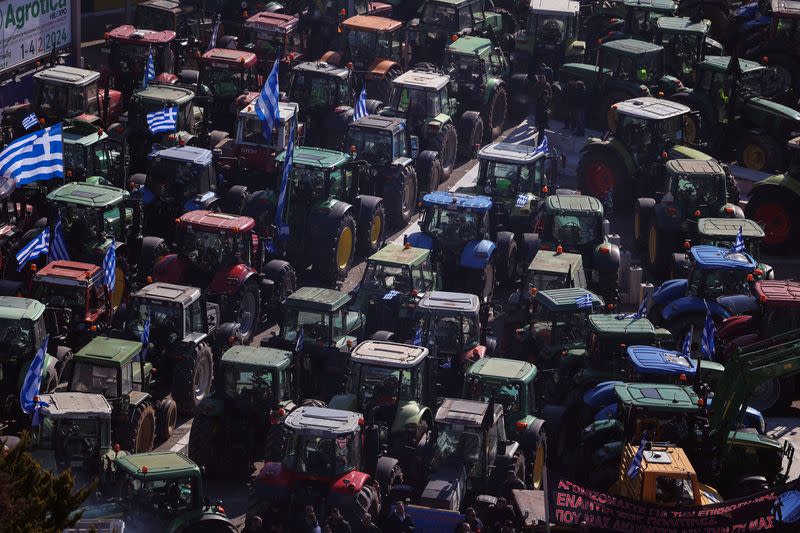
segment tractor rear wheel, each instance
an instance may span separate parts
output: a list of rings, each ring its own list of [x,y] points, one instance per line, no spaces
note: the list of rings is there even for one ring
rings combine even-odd
[[[199,403],[210,393],[213,381],[213,355],[210,347],[203,342],[195,346],[190,357],[179,362],[173,373],[172,394],[181,413],[188,414],[193,413]]]
[[[129,437],[127,440],[127,450],[133,453],[143,453],[153,451],[156,426],[156,419],[155,410],[151,404],[147,402],[143,402],[136,407],[130,424]]]
[[[386,205],[386,213],[388,221],[392,228],[398,228],[403,227],[408,224],[414,213],[417,193],[417,174],[415,170],[410,164],[403,168],[398,176],[387,183],[384,189],[384,202]]]
[[[177,409],[176,402],[170,397],[166,397],[159,402],[156,410],[157,430],[157,437],[160,442],[166,442],[171,436],[175,429],[177,420]]]
[[[386,222],[383,201],[375,205],[372,209],[366,210],[362,213],[359,213],[360,217],[357,228],[358,232],[357,244],[360,256],[369,257],[380,249],[384,241]]]
[[[609,149],[600,149],[599,147],[587,150],[579,160],[577,172],[578,186],[583,194],[593,196],[603,202],[613,193],[613,205],[626,206],[625,198],[629,196],[625,190],[630,184],[630,180],[626,167]]]
[[[746,217],[754,220],[764,227],[765,237],[761,245],[763,251],[774,254],[784,254],[789,252],[792,244],[796,242],[800,225],[800,220],[793,204],[795,197],[789,191],[773,190],[759,191],[757,188],[751,196],[746,208]]]
[[[236,322],[240,324],[240,331],[243,343],[247,344],[253,337],[260,321],[260,293],[256,283],[248,281],[241,287],[234,297],[229,298],[223,322]]]
[[[491,302],[494,293],[496,278],[495,271],[494,258],[491,258],[486,264],[482,270],[471,270],[468,279],[472,281],[467,285],[478,295],[482,303]]]
[[[137,267],[139,277],[142,281],[146,280],[147,276],[152,274],[153,268],[158,259],[169,253],[169,248],[164,239],[157,237],[148,236],[143,238],[139,260]]]
[[[517,277],[517,243],[512,232],[499,232],[496,239],[497,247],[495,254],[497,265],[497,274],[501,284],[509,285],[515,282]]]
[[[639,198],[635,206],[634,213],[634,238],[637,247],[640,251],[646,249],[648,236],[648,230],[650,223],[650,217],[656,200],[649,198]]]
[[[328,253],[320,255],[328,259],[324,262],[314,265],[324,280],[333,283],[345,277],[352,266],[355,250],[355,222],[351,213],[345,213],[328,237]]]
[[[432,150],[426,150],[419,155],[416,162],[417,167],[418,187],[418,192],[432,192],[437,191],[443,177],[443,169],[440,154]]]
[[[442,174],[445,180],[450,176],[455,166],[458,148],[458,137],[455,127],[452,122],[446,123],[430,141],[430,149],[439,152],[439,156],[442,166]]]
[[[190,431],[188,446],[188,456],[201,467],[205,467],[209,473],[213,472],[218,463],[218,459],[216,441],[219,430],[218,423],[218,419],[203,414],[199,414],[193,419]]]
[[[666,275],[670,263],[671,256],[676,247],[678,239],[675,233],[665,228],[659,228],[653,216],[651,219],[648,230],[647,253],[647,260],[649,269],[651,273],[658,277]]]
[[[501,85],[496,87],[489,101],[484,108],[482,112],[482,116],[484,125],[484,142],[488,143],[493,141],[502,133],[506,118],[507,112],[507,92],[505,86]]]
[[[761,134],[753,134],[745,136],[739,143],[737,149],[737,158],[742,166],[759,171],[763,171],[778,170],[782,163],[781,150],[775,141],[763,131]]]
[[[459,157],[465,160],[471,159],[473,150],[476,146],[480,147],[483,143],[484,131],[484,124],[480,114],[475,111],[467,111],[462,114],[459,123],[458,136],[461,140],[458,147]]]

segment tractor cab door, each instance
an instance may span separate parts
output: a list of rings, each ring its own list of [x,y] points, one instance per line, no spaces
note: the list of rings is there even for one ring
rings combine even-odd
[[[489,55],[488,68],[488,73],[490,77],[501,78],[506,74],[509,69],[509,66],[504,54],[502,52],[499,47],[495,47]]]

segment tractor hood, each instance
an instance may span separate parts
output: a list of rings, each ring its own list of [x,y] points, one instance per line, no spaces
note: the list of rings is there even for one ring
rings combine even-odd
[[[670,159],[678,159],[685,158],[699,160],[710,160],[712,157],[699,150],[682,145],[677,145],[670,147],[668,155]]]
[[[175,254],[169,254],[159,259],[154,266],[153,271],[153,280],[157,282],[162,282],[176,284],[181,284],[187,278],[189,270],[189,261],[186,257]]]
[[[758,123],[766,121],[771,122],[777,120],[781,120],[791,122],[800,125],[800,112],[778,103],[774,102],[762,97],[754,97],[747,100],[745,106],[745,115],[750,119]]]
[[[242,263],[238,263],[226,268],[221,269],[215,273],[211,283],[208,288],[210,294],[219,294],[232,295],[238,290],[240,286],[249,276],[255,272],[252,268],[247,265]]]

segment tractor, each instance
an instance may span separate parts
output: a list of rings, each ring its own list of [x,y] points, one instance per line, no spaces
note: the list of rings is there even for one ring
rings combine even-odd
[[[351,17],[365,15],[387,17],[391,15],[392,8],[389,4],[367,0],[334,0],[327,2],[303,2],[308,4],[308,8],[301,18],[301,25],[304,29],[304,36],[307,43],[306,50],[307,57],[314,58],[319,57],[327,50],[340,50],[345,48],[345,34],[343,26],[344,21]],[[305,9],[301,8],[297,12]]]
[[[514,88],[528,93],[528,77],[538,73],[539,66],[543,63],[556,71],[565,63],[579,63],[583,62],[586,43],[578,37],[581,33],[581,4],[575,0],[535,0],[527,6],[527,24],[525,30],[515,33],[514,50],[511,54],[511,67],[516,76],[514,80]]]
[[[30,291],[32,297],[46,305],[45,322],[51,340],[55,340],[58,344],[80,349],[95,336],[105,331],[111,326],[113,309],[110,300],[110,294],[106,286],[102,268],[93,264],[59,260],[50,262],[43,268],[35,272]]]
[[[206,107],[205,111],[209,116],[204,118],[212,123],[214,130],[225,131],[233,131],[239,109],[257,97],[257,93],[260,89],[260,79],[257,69],[257,56],[251,52],[218,48],[214,48],[204,53],[200,59],[200,70],[196,80],[189,76],[183,77],[190,71],[182,71],[181,76],[183,82],[193,82],[209,90],[206,95],[204,91],[197,91],[212,100]]]
[[[586,16],[581,20],[585,27],[587,50],[586,57],[594,57],[598,46],[610,40],[626,38],[633,38],[652,43],[657,30],[657,22],[662,18],[675,16],[678,5],[674,0],[616,0],[611,2],[595,2],[588,5]]]
[[[99,122],[106,127],[118,120],[123,107],[122,94],[118,91],[107,88],[107,93],[99,88],[98,83],[101,74],[95,71],[60,65],[34,73],[33,103],[31,107],[48,126],[66,119],[74,118],[92,123]]]
[[[754,184],[745,211],[746,217],[754,220],[764,227],[765,235],[763,246],[764,250],[770,253],[786,254],[792,251],[793,245],[800,233],[800,219],[794,209],[794,201],[800,197],[800,136],[794,138],[787,143],[791,158],[786,173],[771,176]]]
[[[0,394],[2,394],[0,409],[5,419],[14,418],[21,413],[19,406],[19,395],[31,363],[46,338],[45,305],[35,300],[8,296],[0,296]],[[47,350],[42,367],[40,393],[53,392],[68,372],[72,358],[72,350],[55,342]]]
[[[402,23],[388,18],[364,15],[359,15],[343,20],[342,27],[347,39],[347,45],[344,51],[327,51],[320,60],[340,66],[345,61],[351,62],[356,73],[360,72],[367,95],[382,102],[389,100],[393,80],[407,68],[409,63],[409,50]]]
[[[685,17],[662,16],[656,22],[656,32],[653,41],[665,48],[665,69],[668,74],[688,83],[693,79],[695,66],[707,56],[714,56],[723,54],[722,45],[708,36],[711,25],[708,20],[696,20]]]
[[[126,527],[139,531],[161,531],[169,533],[182,533],[192,531],[235,533],[238,528],[225,516],[221,499],[212,506],[204,493],[201,468],[183,454],[174,452],[150,452],[116,457],[114,464],[114,488],[110,500],[95,506],[89,505],[83,510],[82,519],[124,516]]]
[[[496,283],[495,272],[495,255],[496,244],[490,240],[490,229],[489,216],[492,206],[492,198],[459,193],[434,192],[424,195],[422,203],[423,212],[419,231],[404,236],[404,240],[414,247],[432,249],[434,260],[441,266],[443,289],[450,291],[464,290],[477,294],[483,304],[491,302]]]
[[[164,239],[150,237],[143,247],[144,263],[153,265],[153,280],[176,284],[188,284],[201,288],[210,301],[220,304],[222,321],[239,323],[243,342],[248,343],[264,320],[273,314],[295,285],[295,271],[288,262],[280,260],[268,260],[267,241],[254,231],[255,221],[249,217],[232,215],[197,209],[183,215],[176,220],[177,245],[174,253],[166,253]]]
[[[453,120],[457,107],[456,99],[447,95],[450,82],[449,76],[429,70],[414,69],[404,73],[393,80],[393,86],[388,106],[381,111],[381,115],[406,119],[406,124],[411,134],[420,138],[422,149],[438,152],[442,167],[442,173],[444,180],[448,179],[454,168],[459,151],[457,130]],[[430,182],[429,187],[432,192],[437,189]]]
[[[363,276],[357,288],[355,297],[356,307],[362,311],[366,317],[365,332],[367,337],[380,330],[393,332],[400,338],[410,338],[414,332],[413,322],[414,312],[420,298],[426,293],[440,288],[441,279],[433,264],[430,249],[414,248],[409,245],[388,244],[367,259]]]
[[[67,181],[80,181],[99,176],[101,182],[111,185],[120,186],[124,185],[127,172],[125,148],[118,139],[113,138],[97,125],[80,120],[63,120],[62,125],[62,131],[64,158],[64,171]]]
[[[148,0],[137,3],[135,7],[133,26],[137,28],[157,31],[170,30],[176,33],[176,43],[180,50],[181,56],[186,57],[193,53],[202,49],[204,43],[208,43],[213,28],[212,19],[208,16],[211,5],[205,6],[206,2],[179,0]],[[227,35],[219,35],[218,43],[224,46],[232,39]]]
[[[298,358],[296,385],[304,397],[319,399],[325,401],[344,390],[346,377],[346,366],[352,349],[363,336],[365,317],[361,312],[351,310],[351,294],[327,288],[301,287],[288,296],[283,303],[278,333],[261,341],[262,346],[295,351]],[[298,342],[302,333],[303,342]]]
[[[526,251],[528,257],[534,257],[539,250],[575,253],[581,254],[588,287],[601,296],[606,303],[614,305],[619,302],[619,292],[618,288],[620,263],[620,251],[618,246],[609,242],[608,237],[602,233],[604,210],[600,201],[591,196],[573,195],[551,195],[541,202],[535,217],[535,233]]]
[[[362,176],[360,188],[382,198],[388,224],[394,228],[407,226],[414,213],[417,198],[422,192],[436,191],[442,179],[442,164],[438,153],[431,150],[419,151],[419,137],[410,133],[405,119],[372,115],[352,122],[348,125],[345,145],[356,151],[352,154],[355,160],[366,164],[366,169]]]
[[[29,280],[31,273],[30,267],[20,270],[16,255],[22,247],[27,245],[40,234],[47,223],[46,215],[48,210],[46,198],[52,184],[48,182],[35,182],[16,188],[14,177],[0,177],[0,280],[0,294],[11,295],[23,290],[24,285]],[[31,262],[40,267],[46,262],[46,257],[42,257]]]
[[[146,321],[150,320],[151,325],[147,355],[149,360],[158,371],[159,396],[171,395],[180,413],[191,414],[211,392],[215,366],[224,348],[239,341],[238,323],[220,323],[220,310],[218,304],[205,301],[199,288],[153,282],[132,295],[126,310],[125,335],[132,339],[141,339]]]
[[[667,180],[664,194],[656,198],[638,198],[634,211],[634,237],[640,250],[646,250],[645,262],[649,270],[656,275],[663,276],[669,273],[671,256],[684,245],[685,240],[694,240],[701,217],[716,216],[744,220],[744,213],[738,205],[738,190],[732,176],[714,160],[672,159],[664,164]]]
[[[199,404],[192,426],[188,447],[188,456],[209,472],[249,476],[254,462],[264,459],[265,452],[268,460],[280,459],[283,449],[281,424],[286,414],[295,408],[295,397],[291,352],[262,347],[234,346],[224,353],[220,361],[214,391]],[[229,438],[233,435],[238,437],[233,441]]]
[[[177,413],[175,402],[168,396],[157,401],[149,392],[155,387],[153,364],[145,361],[142,354],[143,347],[141,342],[97,336],[74,355],[74,366],[68,388],[69,392],[102,394],[112,406],[112,438],[125,450],[132,453],[139,453],[152,451],[156,437],[159,442],[167,441],[176,427]]]
[[[489,39],[469,36],[457,38],[447,47],[443,64],[444,69],[449,74],[451,94],[457,99],[457,110],[456,115],[460,117],[458,132],[461,142],[459,146],[462,156],[468,158],[475,146],[494,141],[503,131],[508,109],[508,91],[507,82],[510,77],[510,65],[504,52]],[[476,111],[480,116],[480,124],[476,119]],[[479,124],[483,126],[482,133]]]
[[[759,171],[780,171],[786,167],[786,143],[791,133],[800,130],[800,111],[777,103],[764,96],[765,81],[769,71],[764,65],[736,57],[719,56],[707,58],[696,65],[694,88],[681,90],[670,96],[674,100],[684,104],[698,113],[688,115],[685,141],[692,143],[706,142],[711,152],[722,157],[732,157],[738,160],[742,166]]]
[[[380,486],[375,477],[366,473],[366,433],[363,416],[359,413],[329,408],[308,406],[296,408],[284,419],[283,426],[287,434],[286,451],[281,462],[267,462],[255,477],[248,502],[248,517],[259,516],[265,522],[281,519],[285,524],[288,520],[296,525],[292,530],[300,530],[303,526],[302,512],[309,505],[324,517],[327,513],[327,509],[335,505],[350,523],[357,523],[365,512],[377,517],[381,511],[381,491],[391,486]],[[387,479],[394,480],[403,475],[396,466],[386,475]],[[280,509],[281,517],[269,516],[276,506]]]
[[[279,67],[279,80],[280,88],[285,91],[289,89],[290,73],[292,68],[304,58],[299,18],[295,15],[261,11],[253,15],[245,21],[244,28],[247,32],[246,42],[239,47],[250,52],[255,53],[258,59],[260,71],[267,72],[271,68],[276,58],[280,58]]]

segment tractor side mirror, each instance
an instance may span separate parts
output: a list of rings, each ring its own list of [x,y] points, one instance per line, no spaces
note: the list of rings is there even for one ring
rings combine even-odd
[[[419,139],[416,135],[411,135],[410,138],[411,155],[411,159],[417,159],[419,152]]]

